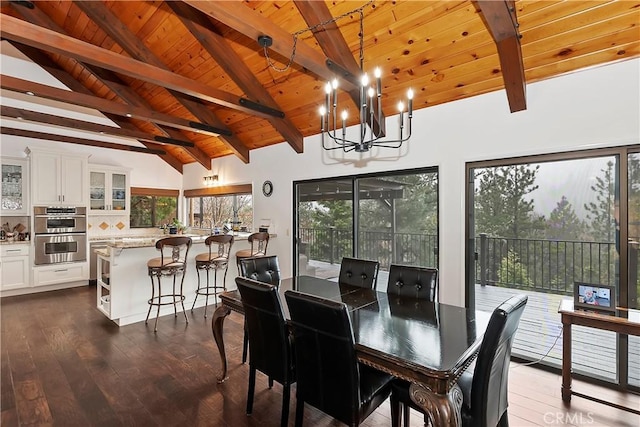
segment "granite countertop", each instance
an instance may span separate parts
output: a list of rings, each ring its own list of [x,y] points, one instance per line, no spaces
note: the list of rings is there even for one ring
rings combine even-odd
[[[114,237],[110,238],[106,237],[99,237],[95,236],[90,238],[90,242],[104,242],[107,246],[115,248],[132,248],[153,247],[159,239],[168,237],[179,236],[182,235],[173,235],[162,234],[158,235],[131,236],[121,237]],[[193,243],[203,243],[209,235],[193,234],[184,234],[181,236],[191,237]],[[247,237],[252,233],[239,233],[233,237],[237,240],[247,240]],[[276,237],[276,235],[272,233],[271,238]]]
[[[22,241],[16,240],[10,239],[12,240],[6,240],[0,241],[0,245],[28,245],[32,242],[30,240]]]

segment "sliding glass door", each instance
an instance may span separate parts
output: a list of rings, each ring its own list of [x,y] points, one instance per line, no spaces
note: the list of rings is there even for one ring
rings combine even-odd
[[[637,307],[638,277],[638,248],[640,240],[640,156],[625,148],[618,148],[471,163],[467,165],[468,190],[467,195],[467,303],[477,309],[490,311],[513,294],[526,293],[529,300],[514,342],[513,355],[534,362],[560,368],[562,357],[561,323],[557,308],[563,298],[573,298],[575,284],[614,286],[615,291],[614,304],[624,307]],[[638,339],[591,328],[573,327],[573,371],[579,374],[607,382],[638,386],[639,356],[640,343]]]
[[[386,289],[387,271],[392,263],[433,267],[438,266],[438,178],[436,169],[424,169],[391,173],[294,182],[296,202],[295,222],[296,236],[296,274],[328,278],[337,278],[342,257],[355,257],[380,261],[381,271],[378,282],[379,289]]]

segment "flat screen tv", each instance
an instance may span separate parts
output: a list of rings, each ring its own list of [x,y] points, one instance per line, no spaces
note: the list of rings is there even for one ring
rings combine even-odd
[[[594,284],[579,282],[574,282],[574,307],[600,311],[615,312],[616,308],[615,287],[607,285]]]

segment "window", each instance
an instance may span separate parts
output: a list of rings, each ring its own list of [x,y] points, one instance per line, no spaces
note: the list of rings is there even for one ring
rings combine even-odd
[[[178,218],[178,201],[179,191],[136,187],[131,187],[131,201],[130,228],[140,228],[159,227],[164,224],[170,223],[174,218]]]
[[[188,225],[195,228],[203,228],[210,229],[217,228],[221,229],[226,228],[238,231],[250,232],[254,230],[253,223],[252,185],[237,185],[191,190],[184,191],[188,202],[187,210]]]
[[[342,257],[353,257],[380,261],[378,289],[386,289],[386,275],[391,264],[400,264],[438,268],[438,173],[436,168],[425,169],[295,182],[297,262],[296,274],[327,278],[337,277]]]

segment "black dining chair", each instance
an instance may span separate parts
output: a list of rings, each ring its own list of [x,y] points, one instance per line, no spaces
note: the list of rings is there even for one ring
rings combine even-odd
[[[430,268],[413,266],[408,266],[392,264],[389,269],[387,289],[387,294],[392,295],[409,297],[437,302],[438,300],[438,270],[434,268]]]
[[[376,285],[379,268],[379,262],[375,261],[353,258],[344,257],[341,262],[341,266],[338,280],[340,284],[346,284],[371,289],[375,289]]]
[[[240,265],[240,276],[259,281],[263,283],[268,283],[275,286],[279,286],[280,282],[280,271],[278,258],[276,255],[266,256],[245,258],[239,261]]]
[[[356,356],[354,335],[348,311],[345,304],[294,291],[286,291],[285,296],[290,314],[290,325],[294,339],[294,349],[297,379],[296,392],[296,408],[295,427],[302,427],[305,402],[349,426],[357,426],[371,414],[390,395],[390,383],[393,377],[359,363]]]
[[[461,413],[464,427],[508,427],[508,377],[511,352],[513,340],[528,299],[527,295],[516,295],[504,302],[494,310],[484,335],[478,355],[474,365],[467,369],[458,380],[458,384],[462,390],[463,398]],[[408,383],[404,386],[394,381],[392,388],[391,404],[392,420],[392,425],[396,427],[400,426],[400,407],[404,408],[405,418],[405,427],[409,427],[409,407],[423,412],[410,398]]]
[[[236,284],[241,295],[251,348],[249,359],[250,370],[246,411],[248,415],[252,413],[256,378],[256,371],[260,371],[269,377],[269,387],[274,380],[283,385],[283,393],[281,423],[283,427],[288,425],[290,393],[290,387],[295,381],[296,377],[289,329],[285,321],[284,314],[277,287],[250,279],[241,277],[236,277]]]
[[[242,277],[253,279],[263,283],[267,283],[277,287],[280,285],[280,272],[278,260],[276,254],[271,256],[264,256],[245,258],[239,260],[239,272]],[[249,341],[247,332],[245,331],[243,342],[242,364],[246,362]]]

